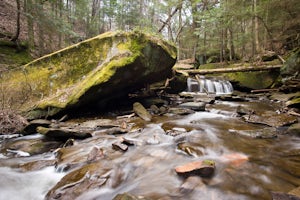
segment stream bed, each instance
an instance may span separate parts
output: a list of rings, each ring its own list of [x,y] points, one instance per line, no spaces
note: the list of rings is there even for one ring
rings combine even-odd
[[[288,123],[274,122],[271,118],[282,112],[282,103],[258,97],[245,99],[233,98],[229,99],[221,98],[206,104],[204,110],[187,109],[179,107],[178,101],[192,101],[185,98],[177,97],[176,101],[170,101],[165,111],[159,111],[155,114],[152,109],[152,121],[146,121],[137,116],[129,115],[99,116],[95,118],[71,120],[61,123],[55,126],[73,127],[92,130],[92,137],[84,139],[67,140],[62,141],[48,138],[39,134],[28,136],[1,139],[0,172],[0,199],[35,199],[76,199],[80,200],[95,199],[119,199],[115,196],[122,194],[124,200],[126,194],[128,199],[218,199],[222,200],[245,199],[272,199],[271,192],[281,192],[286,193],[300,186],[300,138],[296,135],[285,134],[289,122],[296,123],[298,118],[288,119]],[[181,177],[174,171],[177,166],[200,160],[212,160],[215,164],[214,174],[210,177]],[[253,115],[263,117],[256,121],[253,121]],[[116,128],[126,129],[126,131],[116,131]],[[265,123],[266,117],[272,120]],[[238,112],[242,108],[247,111]],[[123,146],[125,140],[127,145]]]

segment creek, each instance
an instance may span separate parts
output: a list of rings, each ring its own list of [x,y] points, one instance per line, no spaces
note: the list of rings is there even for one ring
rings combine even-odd
[[[205,110],[181,114],[169,111],[162,114],[155,114],[149,123],[138,117],[124,118],[119,119],[115,116],[99,116],[95,119],[79,119],[66,122],[70,126],[101,120],[110,120],[114,122],[124,122],[130,127],[128,133],[118,134],[107,134],[103,132],[106,128],[99,128],[93,133],[93,137],[82,140],[75,140],[73,146],[60,147],[59,152],[51,147],[33,155],[28,155],[15,144],[13,149],[9,144],[15,141],[31,141],[41,138],[44,143],[49,140],[40,135],[2,139],[1,144],[0,169],[0,199],[43,199],[47,193],[61,178],[79,170],[86,169],[84,177],[77,180],[74,184],[68,179],[63,178],[61,182],[64,186],[60,195],[56,195],[56,199],[76,199],[80,200],[95,199],[112,199],[118,194],[129,193],[143,199],[218,199],[222,200],[245,199],[271,199],[270,191],[288,192],[300,185],[300,137],[284,134],[286,127],[282,126],[275,128],[263,124],[246,122],[237,112],[238,107],[242,107],[259,113],[272,112],[276,113],[281,107],[281,102],[272,101],[262,96],[252,96],[242,99],[230,99],[225,101],[217,98],[214,102],[206,105]],[[176,174],[175,167],[189,162],[207,159],[215,161],[216,168],[214,174],[211,178],[200,178],[196,184]],[[130,139],[134,145],[128,147],[126,152],[113,149],[111,145],[122,138]],[[87,158],[94,147],[100,149],[102,153],[100,157],[87,162]],[[44,162],[55,159],[55,164],[43,164],[50,167],[25,167],[29,163]],[[183,101],[187,99],[175,95],[169,103],[169,108],[178,108],[177,101]],[[269,136],[263,137],[256,135],[263,130],[267,130]],[[95,170],[92,165],[98,166]],[[57,187],[52,194],[58,191]]]

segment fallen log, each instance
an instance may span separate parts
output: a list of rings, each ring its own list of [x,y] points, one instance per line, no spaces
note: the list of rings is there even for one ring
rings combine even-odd
[[[274,89],[263,89],[251,90],[251,93],[259,93],[268,92],[277,91],[280,89],[276,88],[272,88]]]
[[[260,71],[267,70],[278,69],[282,67],[282,65],[277,65],[269,66],[263,65],[265,66],[250,66],[252,67],[247,66],[228,68],[209,69],[191,69],[185,70],[179,69],[181,70],[176,70],[176,72],[181,73],[192,75],[193,74],[200,74],[204,75],[206,74],[223,73],[242,72]]]

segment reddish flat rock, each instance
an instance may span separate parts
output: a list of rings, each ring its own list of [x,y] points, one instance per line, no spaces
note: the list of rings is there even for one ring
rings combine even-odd
[[[213,175],[215,168],[215,162],[210,160],[204,160],[202,161],[196,161],[192,162],[179,166],[175,167],[175,172],[176,170],[177,174],[187,176],[194,175],[198,175],[204,177],[209,177]]]

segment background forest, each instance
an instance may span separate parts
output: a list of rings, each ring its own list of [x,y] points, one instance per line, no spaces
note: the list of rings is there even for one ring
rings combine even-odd
[[[176,44],[178,48],[178,59],[196,58],[201,63],[207,62],[228,61],[238,59],[246,61],[259,61],[262,55],[271,52],[281,55],[300,45],[300,0],[294,0],[283,1],[279,0],[0,0],[0,38],[3,46],[3,41],[8,41],[18,49],[28,49],[32,57],[38,57],[102,33],[113,30],[142,30],[160,35]]]

